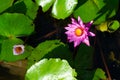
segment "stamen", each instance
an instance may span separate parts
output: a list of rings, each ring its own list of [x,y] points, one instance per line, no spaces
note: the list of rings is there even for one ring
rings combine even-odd
[[[15,55],[19,55],[23,53],[24,53],[24,45],[14,45],[13,48],[13,54]]]
[[[75,35],[77,36],[81,36],[83,33],[83,29],[81,28],[76,28],[75,31]]]
[[[16,47],[15,49],[16,53],[21,53],[22,52],[22,48],[20,47]]]

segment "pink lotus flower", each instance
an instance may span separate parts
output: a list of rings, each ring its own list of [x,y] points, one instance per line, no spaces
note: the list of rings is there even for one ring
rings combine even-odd
[[[70,25],[69,23],[67,27],[64,28],[68,31],[65,32],[66,35],[67,33],[67,37],[69,41],[70,42],[74,42],[74,47],[78,46],[81,42],[85,43],[86,45],[90,46],[89,40],[88,36],[95,36],[95,34],[91,32],[89,32],[89,30],[93,22],[94,21],[90,21],[89,23],[84,24],[81,19],[82,18],[78,17],[78,21],[77,21],[73,18],[71,18],[72,22]]]
[[[13,54],[15,55],[19,55],[24,53],[24,45],[14,45],[13,48]]]

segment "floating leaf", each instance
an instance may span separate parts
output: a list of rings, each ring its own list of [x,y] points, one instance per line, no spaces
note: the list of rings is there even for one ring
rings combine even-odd
[[[34,20],[36,17],[39,6],[36,4],[31,0],[19,0],[17,1],[9,8],[4,12],[15,13],[22,13],[26,15],[31,19]]]
[[[23,54],[19,55],[14,55],[13,52],[13,47],[14,45],[23,44],[23,41],[17,38],[14,38],[10,39],[2,40],[1,48],[0,59],[0,60],[5,61],[14,61],[26,58],[29,54],[30,56],[30,53],[31,49],[30,51],[31,47],[27,46],[25,46],[25,50]]]
[[[96,26],[96,29],[102,32],[104,32],[108,30],[107,21],[100,24],[101,25]]]
[[[94,70],[92,70],[93,64],[93,48],[85,45],[86,44],[81,44],[79,47],[77,54],[75,58],[75,62],[73,63],[75,63],[75,67],[76,71],[78,74],[78,78],[81,80],[92,80],[92,78],[94,74]]]
[[[27,10],[25,3],[21,0],[16,0],[18,1],[14,2],[15,3],[4,12],[15,13],[21,13],[25,14]]]
[[[81,17],[84,22],[88,22],[92,20],[94,20],[94,24],[101,24],[99,23],[103,22],[107,19],[113,17],[116,13],[118,9],[119,4],[119,0],[82,0],[84,1],[79,1],[77,8],[74,12],[75,13],[73,13],[76,18],[79,16]]]
[[[41,6],[43,11],[46,12],[52,5],[53,3],[52,12],[52,16],[58,19],[64,19],[72,14],[73,11],[77,4],[77,0],[36,0],[36,3],[40,6]]]
[[[114,21],[110,21],[108,24],[108,32],[113,32],[117,30],[120,26],[119,22],[116,20],[112,20]]]
[[[72,66],[72,54],[69,50],[67,46],[64,45],[66,44],[64,44],[58,40],[48,40],[50,41],[46,41],[39,44],[33,51],[31,55],[28,59],[28,67],[35,63],[36,62],[43,58],[58,58],[67,59],[70,63]]]
[[[35,19],[37,14],[38,8],[39,8],[37,4],[36,4],[31,0],[23,0],[26,5],[27,11],[26,10],[26,15],[30,17],[31,19]]]
[[[14,0],[0,0],[0,14],[2,12],[11,6],[12,6],[12,4]]]
[[[17,37],[30,35],[34,30],[34,28],[32,20],[31,20],[26,16],[22,14],[15,13],[11,14],[13,13],[5,13],[1,15],[0,16],[0,34],[1,36],[12,37]]]
[[[106,76],[104,71],[102,69],[98,68],[97,68],[93,78],[92,80],[102,80],[100,79],[105,80],[106,80]]]
[[[57,18],[58,19],[64,19],[70,15],[73,11],[77,4],[77,0],[56,0],[54,4],[52,9],[52,13],[53,17]]]
[[[96,25],[96,29],[102,32],[105,32],[106,31],[111,33],[116,31],[119,27],[120,25],[118,21],[116,20],[111,20],[113,21],[108,21],[104,22],[97,26]]]
[[[31,55],[31,58],[36,59],[34,60],[38,61],[42,58],[47,54],[57,47],[61,45],[61,44],[59,40],[53,40],[51,41],[46,41],[39,44],[33,51]],[[29,56],[29,58],[30,58],[30,57]]]
[[[66,60],[55,59],[51,58],[52,59],[47,60],[49,59],[43,59],[31,66],[27,71],[25,80],[76,80],[75,76],[76,78],[76,73],[74,69],[72,69]]]
[[[43,12],[46,12],[52,5],[55,1],[56,0],[35,0],[38,5],[42,7]]]

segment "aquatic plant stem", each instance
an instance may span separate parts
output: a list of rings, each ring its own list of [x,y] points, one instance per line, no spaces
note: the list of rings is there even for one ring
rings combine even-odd
[[[40,40],[44,38],[47,38],[58,32],[59,31],[56,30],[52,31],[43,36],[36,40]]]
[[[107,80],[112,80],[108,67],[106,63],[105,56],[104,58],[103,52],[101,48],[100,41],[98,39],[98,43],[100,51],[101,56],[104,66],[105,67],[108,78]]]

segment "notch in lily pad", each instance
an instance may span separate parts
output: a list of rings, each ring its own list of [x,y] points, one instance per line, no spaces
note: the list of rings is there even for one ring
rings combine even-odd
[[[5,13],[1,15],[0,16],[0,35],[2,36],[11,38],[12,37],[16,37],[27,36],[31,34],[34,30],[34,26],[33,21],[23,14],[19,13]]]

